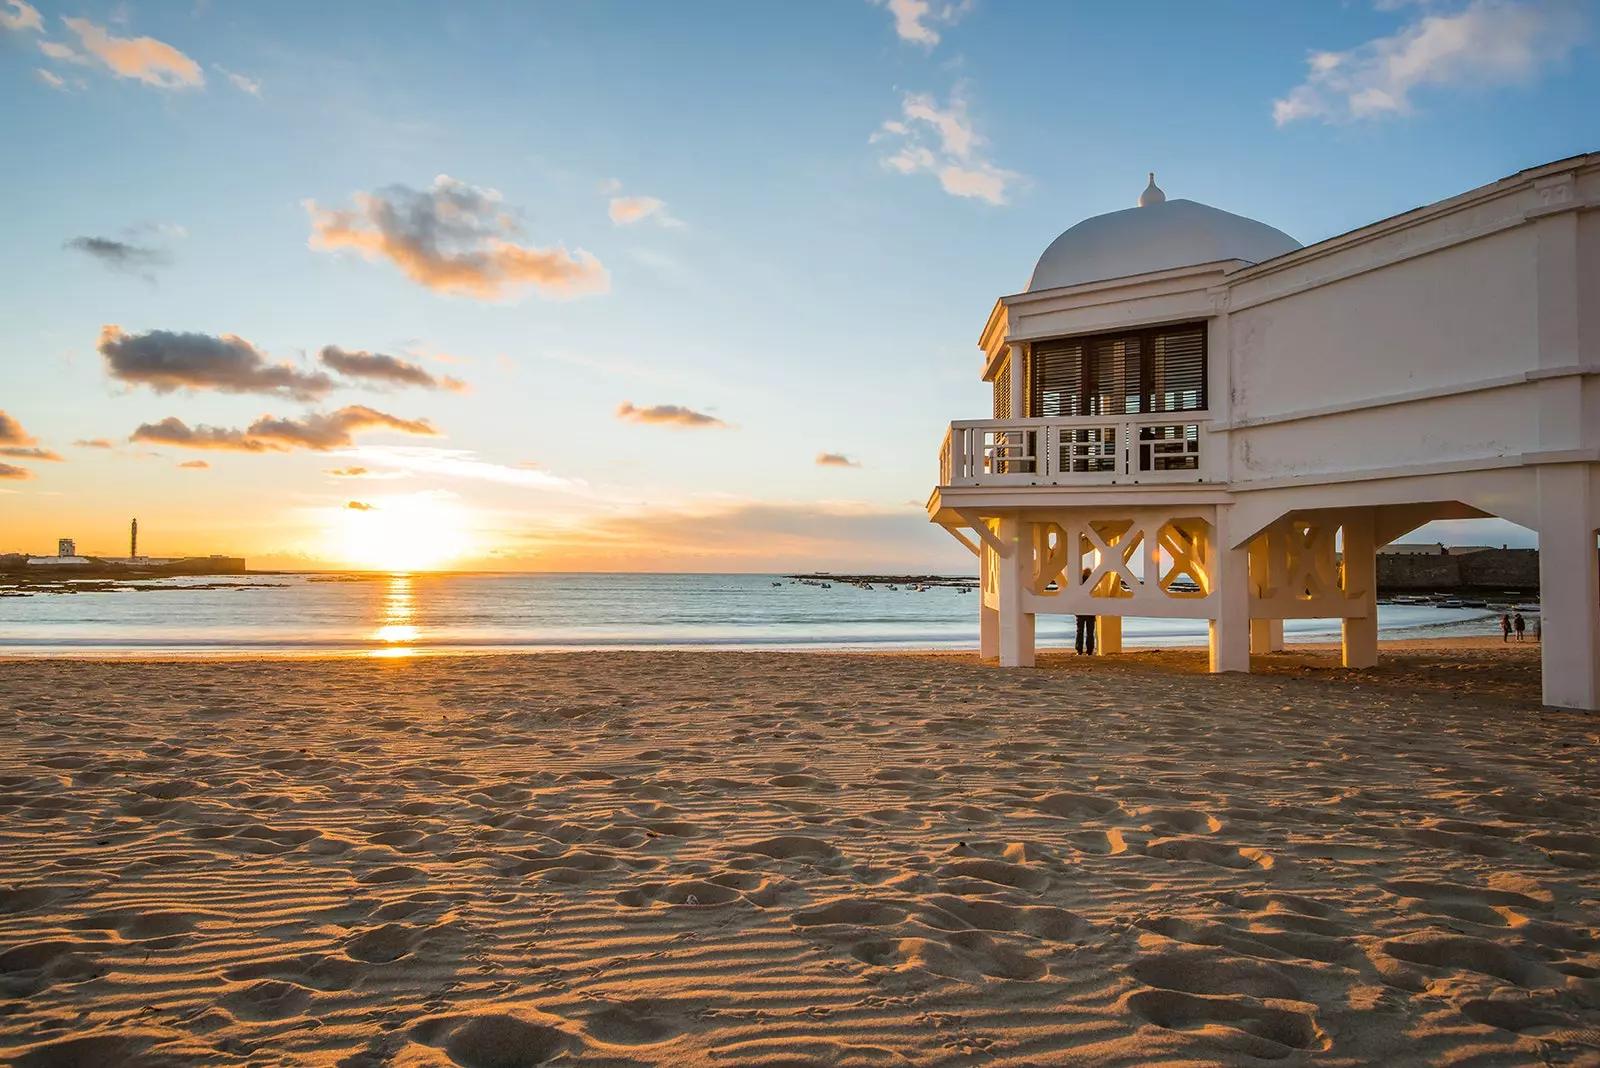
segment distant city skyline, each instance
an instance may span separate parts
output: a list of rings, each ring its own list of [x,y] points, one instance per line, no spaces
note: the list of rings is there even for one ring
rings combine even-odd
[[[1151,169],[1166,192],[1260,219],[1308,244],[1534,165],[1600,147],[1594,3],[1583,0],[1449,0],[1284,6],[1263,1],[1132,9],[920,0],[833,0],[818,4],[506,4],[345,6],[0,3],[0,130],[24,163],[0,174],[11,212],[0,282],[0,552],[44,553],[67,537],[86,555],[122,556],[134,514],[149,556],[229,553],[259,566],[597,570],[972,570],[972,557],[923,515],[947,421],[989,414],[975,340],[996,297],[1019,291],[1049,241],[1079,219],[1133,205]],[[1531,545],[1532,534],[1496,520],[1415,531],[1405,541]]]

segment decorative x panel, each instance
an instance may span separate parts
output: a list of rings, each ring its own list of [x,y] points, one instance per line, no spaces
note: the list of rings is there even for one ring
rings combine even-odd
[[[1171,560],[1170,566],[1159,579],[1160,589],[1172,596],[1204,596],[1212,591],[1212,580],[1205,561],[1208,524],[1197,518],[1168,521],[1158,532],[1158,544]],[[1178,578],[1187,576],[1199,589],[1199,593],[1172,590],[1171,586]]]
[[[1128,567],[1145,541],[1145,531],[1132,520],[1085,524],[1081,529],[1079,560],[1093,552],[1097,554],[1098,562],[1093,566],[1084,586],[1092,590],[1105,581],[1108,590],[1119,590],[1122,583],[1130,590],[1137,591],[1143,583]]]
[[[1311,600],[1333,595],[1339,588],[1335,541],[1337,527],[1331,524],[1291,519],[1287,531],[1287,561],[1288,585],[1293,598]]]

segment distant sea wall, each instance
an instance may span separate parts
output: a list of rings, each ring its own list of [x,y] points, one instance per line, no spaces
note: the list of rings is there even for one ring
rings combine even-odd
[[[1537,591],[1539,587],[1538,551],[1534,549],[1487,549],[1460,555],[1394,553],[1379,553],[1377,560],[1378,587],[1381,592],[1467,591]]]

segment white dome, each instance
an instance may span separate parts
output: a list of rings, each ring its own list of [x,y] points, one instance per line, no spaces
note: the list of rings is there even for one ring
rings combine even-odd
[[[1060,235],[1045,251],[1037,263],[1025,291],[1031,292],[1234,259],[1256,264],[1302,247],[1286,234],[1263,223],[1185,199],[1154,200],[1149,204],[1085,219]]]

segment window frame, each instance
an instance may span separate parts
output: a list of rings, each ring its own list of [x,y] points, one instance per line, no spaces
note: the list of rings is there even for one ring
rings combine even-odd
[[[1080,350],[1078,377],[1077,406],[1083,410],[1061,414],[1059,418],[1080,417],[1110,418],[1202,412],[1209,411],[1209,320],[1191,320],[1131,330],[1126,329],[1040,339],[1029,344],[1024,399],[1028,418],[1043,418],[1041,379],[1050,362],[1052,345],[1077,345]],[[1150,402],[1155,396],[1156,368],[1156,340],[1163,335],[1199,334],[1200,387],[1197,407],[1155,408]],[[1095,372],[1094,350],[1097,345],[1138,339],[1138,390],[1135,395],[1128,392],[1125,377],[1121,394],[1123,410],[1094,413],[1088,411],[1090,397],[1094,396]],[[1137,396],[1137,407],[1128,411],[1127,398]]]

